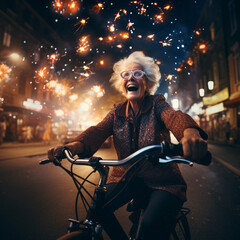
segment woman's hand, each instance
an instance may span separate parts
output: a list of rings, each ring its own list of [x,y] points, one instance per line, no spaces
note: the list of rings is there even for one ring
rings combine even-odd
[[[55,159],[62,159],[66,157],[64,153],[64,149],[68,148],[74,157],[74,155],[82,153],[84,148],[82,143],[80,142],[74,142],[67,144],[67,145],[55,147],[48,150],[48,159],[52,161],[55,161]]]
[[[207,141],[203,140],[200,135],[198,130],[194,128],[187,128],[189,129],[185,129],[183,138],[181,139],[181,143],[183,147],[183,150],[184,158],[194,161],[198,161],[202,159],[206,156],[207,150]]]
[[[56,160],[54,159],[60,159],[58,160],[65,158],[64,149],[65,146],[57,146],[59,147],[52,148],[48,150],[48,159],[53,162],[54,161]]]

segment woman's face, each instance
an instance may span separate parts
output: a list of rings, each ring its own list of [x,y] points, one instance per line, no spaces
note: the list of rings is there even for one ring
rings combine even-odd
[[[122,78],[122,86],[124,94],[127,99],[131,101],[137,101],[143,98],[144,94],[145,94],[146,88],[145,74],[142,70],[141,66],[137,64],[133,63],[128,65],[127,65],[123,71],[121,76]],[[141,71],[136,71],[136,70],[140,70]]]

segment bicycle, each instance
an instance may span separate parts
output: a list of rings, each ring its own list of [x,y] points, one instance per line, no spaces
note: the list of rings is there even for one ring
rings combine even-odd
[[[105,194],[105,187],[109,171],[109,166],[118,166],[131,163],[131,166],[129,167],[120,181],[121,182],[127,183],[137,172],[145,161],[147,161],[158,158],[159,164],[164,164],[172,162],[187,164],[191,166],[194,164],[189,160],[177,157],[168,157],[171,156],[179,156],[183,154],[181,145],[170,144],[165,142],[158,145],[153,145],[145,147],[139,150],[122,160],[106,160],[96,157],[92,157],[89,159],[84,159],[74,158],[68,149],[63,150],[67,159],[71,164],[70,170],[63,166],[60,160],[54,161],[54,164],[60,167],[71,176],[78,190],[75,203],[75,211],[76,219],[69,219],[70,225],[69,223],[68,233],[60,237],[59,240],[81,239],[82,240],[103,240],[102,229],[101,225],[97,221],[95,217],[96,211],[101,207]],[[191,211],[187,208],[182,208],[176,218],[175,225],[171,233],[171,239],[175,240],[179,240],[183,239],[187,240],[191,240],[191,236],[188,221],[186,215]],[[127,211],[132,211],[133,220],[132,218],[133,225],[128,235],[130,240],[138,239],[138,228],[141,211],[138,207],[134,205],[134,201],[131,201],[127,207]],[[73,172],[73,165],[87,165],[92,167],[93,171],[84,178]],[[85,218],[79,221],[78,212],[78,202],[80,196],[87,213]],[[94,172],[98,172],[100,176],[98,184],[96,184],[88,180],[89,178]],[[95,188],[93,197],[84,186],[85,183],[93,184]],[[206,158],[199,164],[209,165],[211,161],[211,155],[208,151]],[[39,163],[44,164],[51,162],[50,160],[44,160]],[[86,198],[91,198],[91,205],[87,199]],[[83,195],[83,191],[86,193],[87,197]]]

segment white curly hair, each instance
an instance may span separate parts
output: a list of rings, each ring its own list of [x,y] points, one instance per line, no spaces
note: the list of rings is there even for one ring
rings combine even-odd
[[[129,56],[122,59],[115,63],[113,67],[113,71],[114,71],[110,79],[110,82],[114,88],[115,87],[119,92],[123,93],[122,86],[122,79],[120,75],[121,72],[124,71],[126,66],[133,63],[140,65],[145,73],[146,79],[146,84],[147,88],[146,91],[150,94],[154,94],[158,88],[161,76],[160,72],[159,67],[155,62],[153,58],[144,55],[144,53],[140,51],[136,51],[132,53]]]

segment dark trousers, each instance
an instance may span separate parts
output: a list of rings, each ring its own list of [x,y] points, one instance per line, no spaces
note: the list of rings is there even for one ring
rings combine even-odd
[[[143,213],[141,217],[140,230],[140,239],[149,240],[153,240],[155,239],[160,240],[165,240],[169,239],[172,227],[174,226],[176,216],[181,208],[183,204],[183,202],[175,196],[167,191],[150,189],[145,186],[140,180],[135,180],[130,183],[122,190],[122,184],[110,184],[106,185],[107,189],[106,199],[106,203],[99,214],[99,221],[109,236],[113,240],[128,240],[128,238],[124,232],[121,226],[118,222],[113,212],[125,204],[129,202],[133,198],[141,200],[142,207],[144,208]]]

